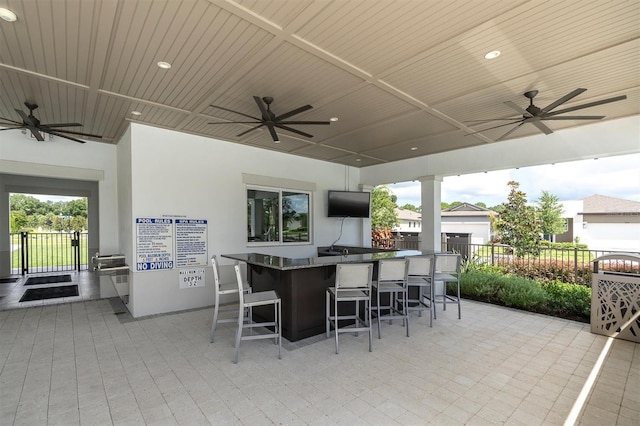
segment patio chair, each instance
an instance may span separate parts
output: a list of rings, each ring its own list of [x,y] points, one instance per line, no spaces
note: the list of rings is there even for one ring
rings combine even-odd
[[[391,322],[395,319],[402,319],[403,324],[406,328],[406,334],[409,338],[409,322],[407,301],[408,295],[407,291],[408,259],[381,259],[378,265],[378,273],[377,280],[373,282],[373,288],[376,292],[376,297],[377,303],[374,312],[376,316],[378,325],[378,337],[381,338],[381,320],[384,318]],[[389,298],[388,304],[382,305],[381,294],[387,294]],[[383,311],[388,312],[383,315]]]
[[[453,303],[458,305],[458,318],[461,319],[460,290],[460,276],[461,256],[457,253],[435,253],[434,287],[437,282],[442,282],[442,293],[437,292],[434,288],[434,302],[443,304],[443,310],[446,310],[446,305]],[[454,283],[456,288],[456,295],[448,294],[447,289],[449,283]],[[434,318],[436,318],[436,311],[434,305]]]
[[[434,315],[434,291],[433,278],[435,262],[434,255],[425,255],[423,256],[412,256],[407,258],[409,263],[407,281],[408,292],[407,299],[407,308],[409,312],[414,311],[418,312],[420,318],[423,311],[428,310],[430,315],[429,322],[429,326],[432,327],[432,322]],[[413,298],[411,294],[417,294]]]
[[[367,331],[369,335],[369,351],[372,351],[371,304],[371,292],[373,268],[373,264],[367,263],[359,264],[340,264],[336,265],[335,287],[328,287],[326,293],[326,337],[330,337],[330,330],[333,325],[335,336],[335,346],[336,354],[339,354],[339,333],[353,333],[357,336],[359,331]],[[354,303],[354,313],[339,315],[339,306],[348,303]],[[359,307],[361,302],[364,303],[365,320],[361,319]],[[344,322],[348,321],[347,325],[340,326],[340,322]],[[331,308],[333,304],[333,314]]]
[[[245,293],[243,290],[243,280],[238,263],[234,266],[237,284],[237,289],[239,296],[239,310],[238,314],[234,356],[233,362],[237,364],[240,344],[242,340],[248,340],[267,339],[274,338],[274,342],[278,345],[278,358],[281,359],[282,322],[281,305],[281,299],[275,291],[271,290],[252,293]],[[245,323],[244,319],[245,313],[255,307],[273,305],[274,310],[273,315],[273,321],[252,322]],[[273,329],[272,331],[268,329],[267,333],[253,333],[253,329],[257,327],[268,327]],[[252,333],[249,335],[243,335],[243,330],[248,328]]]
[[[218,323],[225,323],[236,322],[238,318],[232,317],[226,317],[226,314],[238,312],[235,308],[231,309],[221,309],[220,302],[221,295],[238,294],[238,287],[236,282],[221,282],[217,259],[214,254],[211,258],[211,262],[214,275],[214,283],[215,293],[214,312],[210,335],[210,342],[214,343],[215,331]],[[249,284],[243,281],[242,289],[245,294],[251,293],[251,288]],[[248,311],[246,319],[250,321],[252,312]],[[225,318],[219,318],[220,313],[225,314]]]

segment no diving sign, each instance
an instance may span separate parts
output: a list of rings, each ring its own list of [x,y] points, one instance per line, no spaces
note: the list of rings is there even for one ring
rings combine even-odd
[[[188,268],[186,269],[181,269],[179,272],[179,288],[205,287],[205,268]]]

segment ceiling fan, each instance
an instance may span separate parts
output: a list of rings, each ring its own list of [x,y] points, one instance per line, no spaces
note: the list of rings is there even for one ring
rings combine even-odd
[[[514,118],[504,118],[468,121],[478,123],[497,121],[509,121],[509,123],[499,125],[468,134],[469,135],[483,132],[492,129],[513,125],[515,126],[496,140],[497,141],[503,140],[519,128],[526,123],[531,123],[547,135],[554,132],[541,121],[547,120],[600,120],[606,116],[587,116],[577,115],[567,116],[562,114],[573,111],[622,100],[627,99],[626,95],[619,96],[553,111],[554,109],[563,104],[587,90],[583,88],[578,88],[543,108],[536,107],[533,102],[534,97],[538,94],[538,90],[531,90],[524,93],[524,96],[529,99],[529,105],[525,110],[510,100],[504,103],[522,115]]]
[[[41,133],[46,133],[81,143],[86,142],[66,134],[84,136],[101,139],[103,137],[99,135],[60,129],[64,127],[77,127],[83,125],[80,123],[59,123],[43,124],[33,115],[33,111],[38,108],[37,104],[25,102],[23,103],[29,110],[29,115],[19,109],[15,109],[22,119],[22,124],[21,122],[2,117],[0,119],[6,122],[9,127],[0,130],[28,129],[34,137],[39,141],[45,141]],[[0,123],[1,126],[6,124]]]
[[[306,105],[277,116],[270,110],[270,105],[274,102],[274,97],[264,97],[253,96],[262,116],[259,118],[246,114],[219,106],[211,105],[212,107],[244,116],[255,121],[239,121],[213,122],[208,124],[257,124],[257,125],[237,135],[239,137],[266,125],[274,142],[279,142],[278,136],[275,130],[275,127],[310,138],[314,136],[288,126],[292,125],[329,125],[331,121],[292,121],[287,119],[293,116],[313,108],[311,105]]]

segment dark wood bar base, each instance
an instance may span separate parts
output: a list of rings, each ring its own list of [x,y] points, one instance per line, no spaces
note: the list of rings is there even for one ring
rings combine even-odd
[[[305,269],[277,270],[255,265],[248,265],[248,278],[254,292],[270,290],[274,290],[280,295],[282,306],[282,334],[288,341],[295,341],[320,334],[325,332],[325,299],[326,289],[334,285],[336,265]],[[261,310],[254,307],[254,316],[261,320],[274,316],[272,309]]]

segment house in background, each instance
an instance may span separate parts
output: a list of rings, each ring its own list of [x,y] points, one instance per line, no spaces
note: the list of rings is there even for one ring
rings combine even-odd
[[[567,201],[562,203],[564,210],[563,216],[567,219],[567,233],[556,235],[556,242],[571,242],[576,241],[585,244],[592,250],[613,251],[623,251],[640,252],[640,202],[595,194],[578,201]]]
[[[393,232],[398,236],[409,237],[417,237],[421,231],[422,219],[421,213],[406,209],[396,208],[395,212],[398,218],[399,224],[393,228]]]
[[[491,229],[491,217],[498,214],[494,211],[468,203],[462,203],[441,212],[441,234],[442,248],[446,250],[454,250],[460,252],[463,246],[471,244],[485,244],[491,241],[492,234]],[[420,238],[422,214],[413,211],[399,208],[395,210],[400,224],[392,230],[397,237],[401,237],[405,247],[409,248],[413,243],[415,247]]]
[[[485,244],[491,241],[492,234],[491,217],[497,215],[497,212],[469,203],[463,203],[449,208],[441,212],[441,230],[443,237],[443,243],[445,240],[448,244]]]

